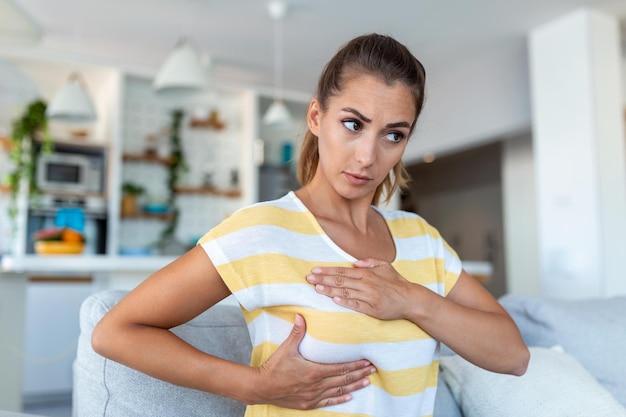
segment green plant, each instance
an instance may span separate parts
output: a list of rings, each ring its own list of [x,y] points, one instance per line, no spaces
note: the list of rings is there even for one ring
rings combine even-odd
[[[162,232],[160,236],[160,241],[158,245],[163,246],[167,240],[174,234],[178,221],[179,212],[175,205],[175,189],[182,174],[188,170],[183,150],[181,138],[181,123],[184,116],[184,110],[177,109],[172,112],[172,119],[169,131],[170,135],[171,161],[168,167],[168,193],[167,202],[168,206],[172,208],[172,213],[171,220]]]
[[[141,185],[130,182],[125,182],[122,186],[122,193],[137,196],[141,195],[145,192],[145,188]]]
[[[8,211],[15,230],[15,221],[17,214],[17,198],[20,189],[20,185],[24,180],[28,185],[29,195],[36,198],[40,193],[37,183],[37,158],[40,153],[48,153],[52,151],[53,147],[52,141],[48,131],[48,125],[45,113],[47,105],[43,100],[39,99],[27,105],[21,117],[13,120],[11,138],[12,143],[10,157],[15,167],[8,177],[11,190],[11,199]],[[41,139],[41,146],[38,150],[36,139]]]

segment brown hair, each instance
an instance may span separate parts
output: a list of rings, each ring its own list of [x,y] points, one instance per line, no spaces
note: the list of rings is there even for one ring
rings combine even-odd
[[[366,74],[378,77],[390,86],[399,81],[409,88],[413,97],[416,111],[410,132],[412,133],[424,103],[425,71],[422,65],[403,44],[388,36],[377,34],[370,34],[357,37],[345,44],[326,65],[319,79],[316,94],[321,111],[327,111],[329,98],[340,93],[345,81],[351,76],[359,74]],[[319,159],[317,137],[308,128],[302,142],[297,170],[297,178],[301,185],[307,185],[315,175]],[[384,190],[387,202],[397,188],[403,189],[407,187],[409,176],[402,161],[399,161],[376,190],[372,203],[377,205]]]

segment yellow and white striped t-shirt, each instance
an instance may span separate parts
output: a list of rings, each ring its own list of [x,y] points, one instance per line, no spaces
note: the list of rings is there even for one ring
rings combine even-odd
[[[241,305],[250,333],[253,347],[251,366],[261,366],[290,333],[297,312],[306,319],[307,332],[300,346],[300,353],[309,360],[324,363],[337,363],[365,358],[377,367],[377,372],[370,377],[371,385],[353,393],[353,399],[347,403],[309,411],[288,410],[269,405],[249,406],[245,416],[309,416],[375,416],[379,417],[430,416],[433,412],[438,372],[438,342],[413,323],[405,320],[384,321],[338,306],[328,297],[318,294],[305,278],[314,266],[351,266],[356,259],[337,246],[324,232],[315,218],[294,193],[290,193],[277,201],[258,203],[238,211],[201,238],[199,242],[215,265],[223,280]],[[380,211],[390,229],[396,249],[396,258],[392,265],[405,279],[422,285],[443,296],[449,292],[461,272],[461,263],[436,230],[415,214],[401,211]]]

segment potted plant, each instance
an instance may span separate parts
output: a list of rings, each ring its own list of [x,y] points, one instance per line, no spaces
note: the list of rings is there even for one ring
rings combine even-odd
[[[14,166],[13,170],[8,175],[8,187],[10,191],[10,200],[8,208],[8,213],[12,223],[12,232],[16,233],[17,204],[18,196],[21,191],[21,184],[26,184],[26,191],[31,198],[36,198],[40,192],[37,182],[36,170],[39,153],[48,153],[52,151],[53,145],[48,130],[48,122],[45,113],[47,106],[43,100],[37,99],[27,105],[22,115],[12,121],[12,130],[9,143],[4,145],[10,149],[10,158]],[[41,140],[40,146],[35,141]]]
[[[136,215],[138,211],[138,197],[144,193],[146,189],[142,186],[131,182],[125,182],[122,186],[122,195],[121,212],[122,216],[129,216]]]

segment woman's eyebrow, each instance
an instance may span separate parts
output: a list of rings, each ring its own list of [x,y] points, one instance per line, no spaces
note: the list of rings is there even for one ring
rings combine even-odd
[[[367,123],[370,123],[372,120],[368,118],[355,109],[351,108],[343,108],[342,110],[347,112],[352,113],[362,120],[363,121]]]
[[[342,110],[353,114],[366,123],[370,123],[372,120],[368,118],[361,113],[357,110],[353,108],[343,108]],[[399,128],[397,127],[411,128],[411,124],[405,121],[401,121],[403,122],[398,122],[390,123],[385,126],[388,128]]]
[[[387,127],[390,128],[405,127],[410,129],[411,128],[411,124],[403,121],[404,122],[399,122],[391,123],[387,124]]]

